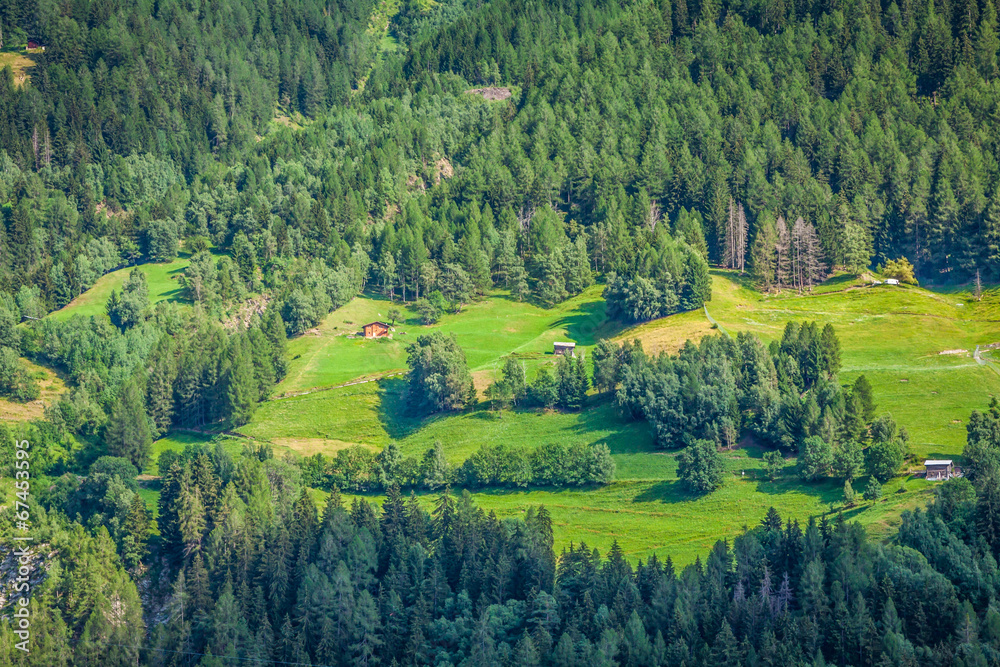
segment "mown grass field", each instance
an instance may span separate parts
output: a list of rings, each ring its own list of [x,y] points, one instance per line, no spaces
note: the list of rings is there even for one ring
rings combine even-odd
[[[976,346],[1000,341],[1000,290],[987,291],[979,303],[968,292],[938,293],[907,286],[852,289],[800,296],[794,294],[762,295],[728,272],[713,272],[713,299],[708,305],[709,312],[727,332],[752,331],[766,341],[780,337],[787,322],[812,320],[833,325],[842,344],[843,367],[839,379],[847,384],[863,373],[872,383],[880,411],[890,412],[912,437],[911,449],[918,457],[959,456],[965,443],[965,421],[973,408],[986,406],[992,394],[1000,393],[1000,376],[988,366],[979,366],[972,356]],[[675,351],[687,339],[715,333],[703,313],[689,313],[639,326],[621,333],[619,339],[639,338],[647,351]]]
[[[59,320],[67,319],[75,315],[87,317],[105,313],[107,301],[113,290],[121,290],[123,284],[134,267],[128,267],[104,275],[88,290],[61,309],[50,313],[47,317]],[[180,299],[181,289],[179,279],[189,262],[189,256],[183,255],[171,262],[156,264],[152,263],[137,265],[146,276],[149,290],[149,298],[151,305],[169,299],[176,300]]]
[[[286,378],[275,390],[276,396],[338,385],[363,376],[406,370],[406,347],[420,335],[434,331],[454,333],[466,354],[471,369],[480,374],[488,374],[502,357],[515,352],[530,362],[551,359],[552,343],[558,340],[572,340],[581,345],[592,345],[602,336],[615,333],[620,327],[606,324],[600,286],[596,286],[550,310],[514,300],[500,293],[465,307],[460,314],[446,314],[438,323],[428,326],[421,325],[415,312],[383,299],[358,298],[331,314],[316,328],[290,341],[288,347],[290,362]],[[363,338],[348,338],[349,334],[358,333],[364,324],[378,320],[387,320],[389,308],[400,308],[405,319],[396,322],[392,339],[367,340]]]
[[[494,491],[473,494],[478,506],[502,518],[519,516],[530,506],[545,505],[552,515],[557,551],[582,541],[605,554],[616,540],[630,559],[646,559],[655,552],[659,558],[671,556],[678,565],[685,565],[706,554],[718,539],[734,537],[746,526],[751,527],[759,522],[773,505],[782,515],[803,521],[826,514],[831,521],[842,510],[846,519],[859,521],[875,537],[887,536],[898,524],[900,512],[926,503],[930,485],[922,479],[899,477],[885,485],[883,499],[874,503],[864,502],[851,509],[842,509],[842,484],[833,480],[814,484],[804,484],[796,477],[789,459],[786,473],[772,483],[763,474],[759,450],[736,450],[728,454],[730,475],[721,489],[707,496],[697,497],[686,493],[674,474],[657,481],[618,481],[605,487],[578,490],[540,489],[517,491]],[[429,512],[432,508],[436,494],[423,494],[418,497]],[[674,454],[658,454],[664,458],[673,464]],[[834,514],[829,514],[832,502]]]
[[[617,464],[616,481],[608,487],[576,490],[537,489],[476,494],[477,503],[501,516],[516,516],[530,505],[544,504],[553,512],[558,548],[582,540],[604,552],[616,538],[633,558],[670,554],[680,562],[690,562],[716,541],[760,520],[772,504],[784,515],[803,520],[840,508],[843,483],[833,480],[817,484],[803,484],[790,468],[776,483],[763,478],[759,451],[751,447],[728,453],[732,475],[721,490],[702,498],[689,497],[677,483],[675,454],[655,450],[647,426],[621,418],[608,398],[591,395],[586,410],[573,414],[518,411],[495,415],[483,405],[475,411],[415,420],[404,411],[405,379],[396,377],[264,403],[242,432],[300,454],[328,453],[354,443],[378,449],[395,440],[405,454],[418,456],[440,439],[451,462],[458,464],[486,441],[531,446],[552,442],[607,443]],[[990,290],[979,303],[963,292],[938,293],[911,287],[861,287],[858,280],[837,277],[810,294],[761,295],[732,272],[715,271],[709,312],[726,332],[752,331],[766,341],[780,337],[787,321],[813,320],[834,325],[843,346],[842,383],[851,382],[863,372],[873,384],[880,411],[890,413],[911,432],[911,449],[916,456],[961,457],[968,413],[1000,391],[1000,374],[972,359],[975,346],[1000,341],[1000,293]],[[602,337],[641,339],[647,352],[674,352],[687,340],[718,333],[701,309],[622,330],[605,322],[600,285],[550,311],[495,295],[426,328],[407,310],[391,341],[350,340],[342,334],[387,315],[389,302],[360,297],[327,318],[317,331],[290,342],[292,361],[288,377],[275,394],[302,392],[405,369],[405,345],[426,330],[454,333],[467,355],[479,388],[486,385],[503,355],[515,352],[525,358],[530,378],[539,364],[551,362],[551,342],[564,339],[577,342],[584,351]],[[902,510],[926,503],[933,486],[909,475],[887,483],[883,500],[847,511],[876,535],[888,535]],[[866,479],[854,484],[860,492]]]

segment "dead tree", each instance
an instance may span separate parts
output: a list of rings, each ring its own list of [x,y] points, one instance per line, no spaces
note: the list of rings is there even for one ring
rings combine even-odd
[[[748,225],[743,206],[741,202],[738,206],[738,211],[736,223],[736,230],[735,257],[737,266],[732,268],[739,268],[741,275],[745,270],[745,260],[747,244],[748,230]]]
[[[646,222],[650,232],[654,231],[656,226],[662,217],[662,212],[657,202],[653,201],[650,205]]]
[[[744,273],[748,234],[748,226],[743,205],[730,198],[727,220],[724,236],[723,259],[723,265],[727,268],[740,270],[741,274]]]
[[[790,258],[791,245],[790,234],[786,223],[783,216],[779,216],[776,224],[777,232],[777,240],[775,244],[776,262],[776,279],[778,290],[788,285],[791,279],[791,256]]]

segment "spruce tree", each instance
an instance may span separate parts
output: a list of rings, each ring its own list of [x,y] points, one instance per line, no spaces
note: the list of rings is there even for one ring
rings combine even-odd
[[[226,387],[225,392],[227,417],[236,425],[240,425],[248,423],[256,410],[258,400],[260,396],[260,390],[258,382],[254,375],[253,364],[245,342],[238,338],[234,343],[234,348],[231,359],[231,365],[225,380]]]
[[[152,439],[150,427],[139,388],[135,380],[130,380],[123,386],[120,398],[114,405],[108,425],[105,431],[105,439],[109,455],[127,458],[141,471],[147,463]]]

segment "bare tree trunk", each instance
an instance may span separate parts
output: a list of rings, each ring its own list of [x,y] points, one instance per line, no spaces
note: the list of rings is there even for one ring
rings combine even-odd
[[[743,205],[741,202],[738,206],[737,230],[737,242],[736,249],[738,267],[742,275],[745,270],[745,257],[747,245],[748,226]]]
[[[35,166],[36,172],[39,168],[39,142],[38,129],[36,125],[33,131],[32,143]]]

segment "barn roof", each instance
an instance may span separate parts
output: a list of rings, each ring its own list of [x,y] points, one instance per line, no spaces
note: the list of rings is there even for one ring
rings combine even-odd
[[[575,347],[576,343],[572,342],[553,342],[554,346]]]
[[[925,460],[924,463],[925,466],[946,465],[950,465],[954,462],[951,460]]]
[[[387,323],[380,321],[376,321],[363,325],[363,327],[366,327],[374,325],[380,325],[388,327],[389,326]]]

